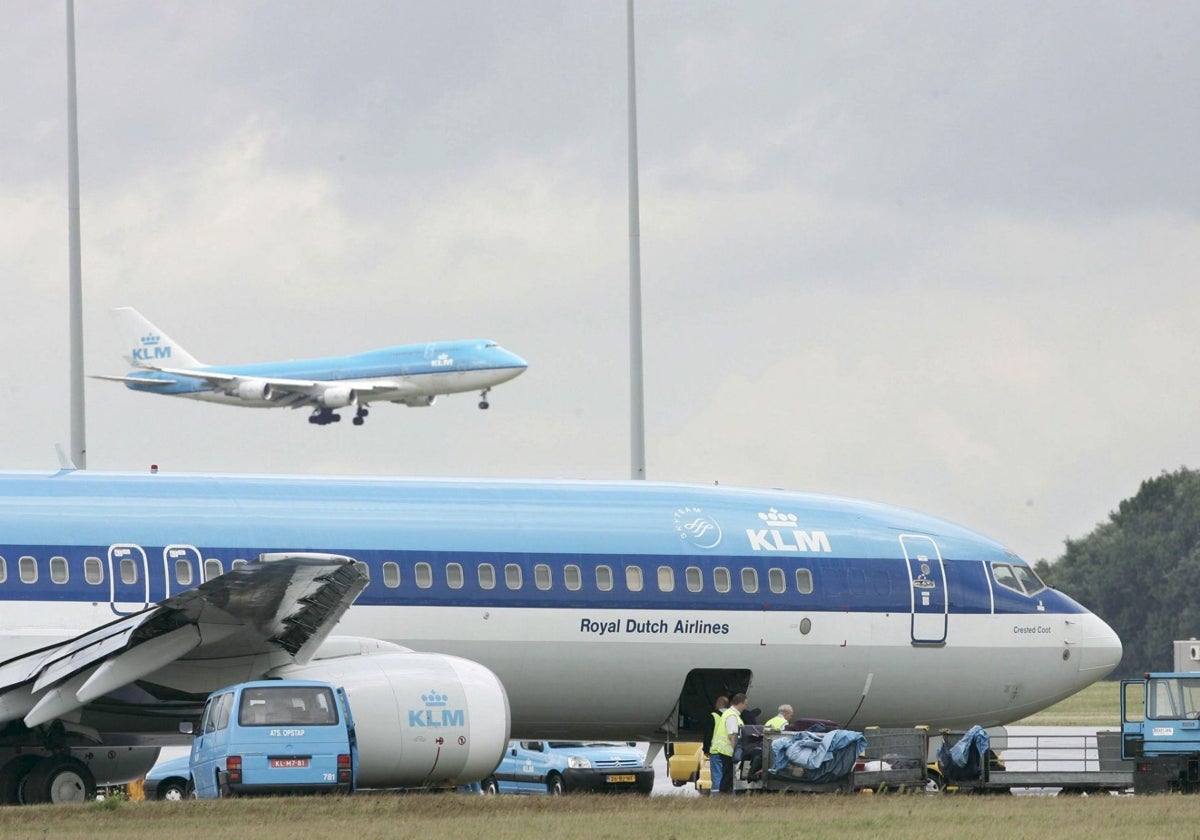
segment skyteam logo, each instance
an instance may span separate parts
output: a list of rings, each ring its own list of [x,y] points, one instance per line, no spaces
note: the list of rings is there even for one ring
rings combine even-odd
[[[410,727],[424,728],[461,727],[465,726],[465,710],[448,708],[449,696],[433,690],[421,695],[423,708],[408,710],[408,722]]]
[[[675,511],[674,518],[674,525],[681,538],[698,548],[709,549],[718,545],[722,538],[722,531],[715,519],[702,513],[701,508],[685,507]]]
[[[832,552],[826,533],[822,531],[808,531],[799,529],[797,515],[782,513],[773,507],[769,511],[759,513],[758,517],[767,528],[761,529],[745,529],[751,548],[755,551],[815,552],[826,553]]]
[[[132,358],[136,361],[149,361],[163,359],[169,359],[171,355],[171,346],[160,346],[160,336],[156,334],[148,334],[140,338],[140,346],[132,349]]]
[[[438,357],[430,361],[431,366],[436,368],[441,367],[452,367],[454,364],[454,359],[446,353],[441,353]]]

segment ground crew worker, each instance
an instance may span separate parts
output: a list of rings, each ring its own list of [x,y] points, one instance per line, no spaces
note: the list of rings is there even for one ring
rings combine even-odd
[[[711,745],[711,758],[719,762],[721,767],[720,790],[713,790],[714,794],[733,794],[734,770],[733,757],[735,744],[741,724],[741,714],[745,708],[747,700],[745,693],[737,693],[731,699],[731,706],[722,713],[720,724],[715,728]]]
[[[703,743],[703,753],[710,758],[710,792],[714,792],[719,789],[721,777],[721,765],[711,757],[711,747],[712,737],[721,721],[721,716],[729,704],[727,696],[719,696],[716,701],[715,710],[712,714],[712,727]]]
[[[784,704],[778,707],[778,714],[774,717],[770,719],[764,724],[764,728],[769,729],[773,729],[779,731],[783,731],[792,718],[794,713],[793,709],[789,704]]]

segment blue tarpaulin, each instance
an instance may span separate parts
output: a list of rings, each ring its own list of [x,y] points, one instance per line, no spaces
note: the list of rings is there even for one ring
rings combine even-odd
[[[867,747],[867,740],[861,733],[847,730],[833,730],[825,733],[809,732],[800,732],[789,738],[777,738],[772,745],[772,770],[776,772],[787,772],[790,764],[803,769],[803,779],[815,783],[831,782],[845,777],[852,771],[857,757]]]
[[[990,738],[987,732],[977,724],[970,729],[952,746],[942,745],[938,752],[938,763],[946,780],[967,780],[979,778],[981,774],[983,757],[987,754],[990,744]]]

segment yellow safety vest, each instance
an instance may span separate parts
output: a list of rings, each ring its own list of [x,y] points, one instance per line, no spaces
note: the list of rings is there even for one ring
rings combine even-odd
[[[731,706],[723,712],[720,719],[715,727],[710,750],[710,754],[718,754],[732,757],[734,753],[733,745],[727,730],[727,719],[731,716],[737,719],[739,727],[741,723],[740,714],[736,708]]]
[[[764,728],[768,728],[782,731],[788,722],[782,715],[777,715],[769,720],[764,724]]]

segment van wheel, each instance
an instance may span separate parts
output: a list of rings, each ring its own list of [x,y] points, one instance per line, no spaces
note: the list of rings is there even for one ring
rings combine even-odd
[[[194,782],[191,778],[186,781],[184,798],[188,800],[193,800],[198,799]]]
[[[497,780],[494,778],[488,778],[482,782],[482,793],[485,795],[494,795],[499,793],[499,788]]]
[[[563,795],[565,791],[562,777],[556,773],[551,773],[547,779],[547,791],[549,795],[555,796],[559,796]]]

